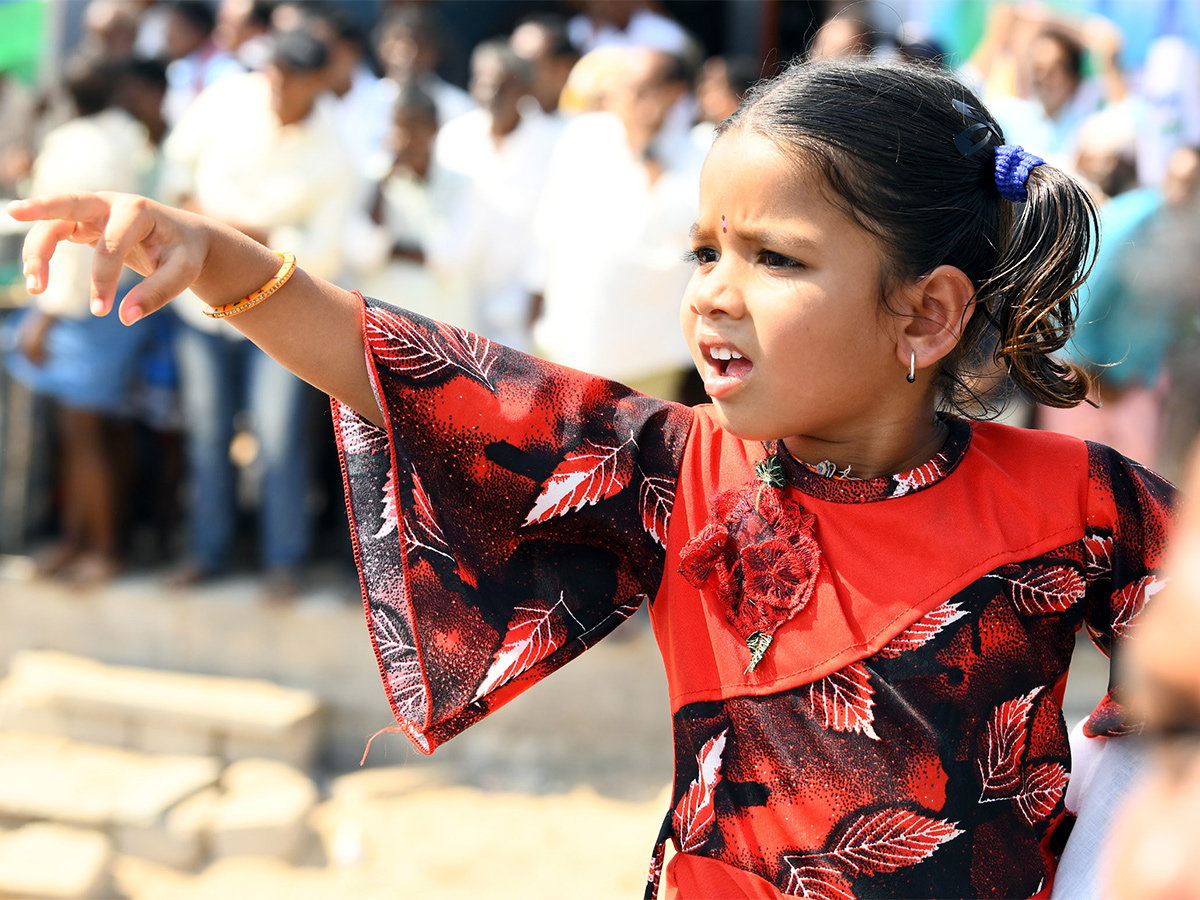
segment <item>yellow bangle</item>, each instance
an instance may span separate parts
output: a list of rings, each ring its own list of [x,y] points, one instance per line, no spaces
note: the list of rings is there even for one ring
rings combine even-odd
[[[204,313],[212,318],[220,319],[239,314],[257,305],[280,289],[290,278],[296,270],[296,260],[294,254],[276,252],[283,262],[275,275],[261,287],[245,297],[231,303],[215,307],[203,306]]]

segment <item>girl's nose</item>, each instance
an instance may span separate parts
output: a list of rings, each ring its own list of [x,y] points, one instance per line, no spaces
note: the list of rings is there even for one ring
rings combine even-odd
[[[719,262],[713,269],[705,273],[697,272],[690,286],[688,299],[691,311],[696,315],[708,318],[724,315],[736,318],[741,316],[744,311],[744,303],[740,287],[727,270],[722,271],[722,266]]]

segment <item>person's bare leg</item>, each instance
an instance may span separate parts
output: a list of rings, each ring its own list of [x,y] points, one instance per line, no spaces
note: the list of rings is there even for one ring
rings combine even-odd
[[[60,479],[63,486],[59,528],[60,534],[58,541],[38,556],[36,563],[36,574],[41,577],[51,577],[59,575],[76,561],[85,550],[85,528],[79,504],[73,488],[74,478],[70,439],[68,435],[67,412],[61,407],[55,406],[55,422],[57,426],[60,449],[57,460],[60,471]]]
[[[115,574],[118,568],[116,473],[115,463],[107,449],[105,419],[101,414],[86,410],[64,409],[62,415],[64,445],[66,503],[75,507],[74,513],[81,525],[84,555],[75,566],[76,576],[88,581],[101,580]]]

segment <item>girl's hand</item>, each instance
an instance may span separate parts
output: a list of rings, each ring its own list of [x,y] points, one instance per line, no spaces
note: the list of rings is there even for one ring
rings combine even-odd
[[[197,280],[201,273],[209,250],[210,228],[204,219],[136,196],[103,192],[44,196],[10,203],[6,210],[15,220],[36,222],[26,238],[23,254],[27,291],[39,295],[47,286],[49,261],[60,241],[88,244],[96,249],[92,271],[91,310],[101,316],[111,311],[123,264],[146,277],[125,296],[120,308],[120,319],[128,325],[161,307]]]
[[[102,316],[111,310],[123,264],[146,277],[126,294],[120,309],[120,318],[127,325],[158,309],[189,286],[199,298],[214,307],[234,302],[265,284],[279,271],[280,259],[274,252],[226,224],[131,195],[100,193],[51,196],[13,202],[7,210],[16,220],[37,222],[25,240],[24,269],[30,294],[45,290],[49,261],[59,241],[91,244],[96,250],[92,273],[92,311]],[[357,296],[299,270],[267,301],[225,320],[293,373],[344,403],[376,425],[384,423],[367,370],[361,327],[361,300]]]

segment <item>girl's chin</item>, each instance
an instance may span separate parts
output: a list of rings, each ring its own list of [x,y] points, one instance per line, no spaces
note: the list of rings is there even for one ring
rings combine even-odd
[[[781,434],[764,427],[764,423],[755,421],[744,415],[738,415],[735,411],[726,409],[719,399],[712,399],[711,404],[715,414],[714,418],[723,429],[741,440],[769,443],[791,436]]]

